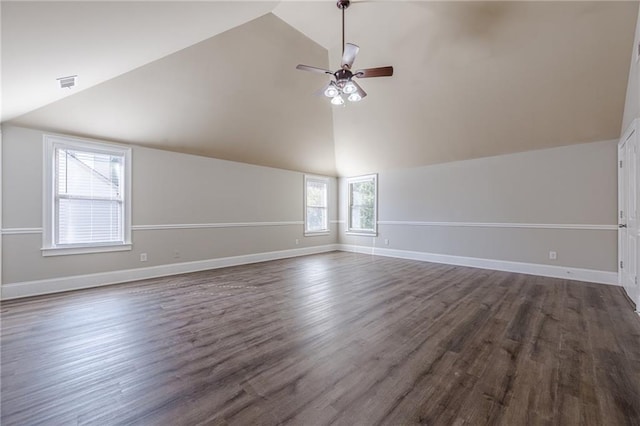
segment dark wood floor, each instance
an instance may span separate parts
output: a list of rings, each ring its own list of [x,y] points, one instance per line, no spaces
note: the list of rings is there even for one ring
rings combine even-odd
[[[485,424],[640,425],[640,322],[620,288],[532,276],[337,252],[2,303],[1,415],[2,425],[119,424],[171,425],[226,424],[379,424],[480,425]]]

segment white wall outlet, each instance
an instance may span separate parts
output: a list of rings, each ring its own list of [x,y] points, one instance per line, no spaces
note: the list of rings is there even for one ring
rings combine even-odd
[[[178,250],[174,250],[173,253],[173,258],[175,259],[179,259],[180,257],[180,252]]]
[[[299,245],[299,239],[295,239],[295,244],[298,245]]]
[[[555,251],[549,251],[549,259],[552,260],[557,260],[557,252]]]
[[[389,239],[384,239],[384,243],[385,245],[389,245]]]
[[[146,262],[148,259],[147,253],[141,253],[140,256],[140,261],[142,262]]]

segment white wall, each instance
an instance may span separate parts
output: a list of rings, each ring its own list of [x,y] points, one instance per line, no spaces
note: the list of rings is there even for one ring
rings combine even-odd
[[[616,203],[617,197],[616,140],[562,147],[416,168],[392,170],[379,173],[379,234],[377,238],[345,235],[346,207],[341,203],[340,213],[341,225],[340,242],[344,244],[438,254],[612,272],[617,271]],[[340,197],[346,196],[345,179],[340,179]],[[549,251],[557,251],[557,260],[549,260]]]
[[[303,173],[294,172],[133,146],[132,197],[133,251],[46,257],[41,256],[42,238],[42,131],[3,125],[2,163],[3,229],[2,274],[3,294],[9,285],[15,287],[20,283],[173,264],[327,245],[337,242],[337,203],[336,178],[330,178],[330,215],[332,231],[328,236],[303,237]],[[140,253],[148,253],[148,262],[140,263]],[[180,229],[169,229],[173,225],[186,225]],[[237,224],[218,227],[202,225]],[[46,288],[46,283],[39,283],[39,288]]]

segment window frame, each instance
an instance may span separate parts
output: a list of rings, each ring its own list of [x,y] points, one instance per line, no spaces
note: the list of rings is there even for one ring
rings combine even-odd
[[[313,236],[326,235],[330,234],[329,205],[329,178],[321,176],[309,175],[304,175],[303,205],[304,235],[307,236]],[[307,194],[308,182],[315,182],[324,184],[326,188],[325,208],[326,212],[325,219],[325,228],[321,230],[308,230],[307,211],[308,207],[307,202]]]
[[[44,134],[43,139],[43,245],[41,250],[43,256],[71,255],[76,254],[124,251],[132,249],[131,231],[131,147],[99,141],[51,134]],[[123,170],[124,178],[122,184],[123,195],[122,200],[122,216],[123,242],[118,242],[63,244],[56,244],[55,235],[57,229],[56,218],[56,187],[57,179],[56,150],[60,148],[67,149],[74,149],[87,152],[123,156]]]
[[[377,236],[378,214],[378,174],[370,174],[354,177],[346,178],[347,202],[347,222],[346,233],[350,235]],[[368,181],[372,181],[374,185],[373,223],[373,229],[354,228],[352,224],[352,193],[351,186],[355,183],[367,182]]]

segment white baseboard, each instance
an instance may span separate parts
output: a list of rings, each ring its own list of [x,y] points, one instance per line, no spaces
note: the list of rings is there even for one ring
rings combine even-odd
[[[268,252],[197,261],[170,264],[141,268],[58,278],[5,284],[1,287],[1,299],[6,300],[101,286],[139,280],[199,271],[261,262],[333,251],[340,249],[338,243],[319,246]]]
[[[221,258],[154,266],[150,267],[74,276],[24,282],[3,284],[1,290],[1,299],[6,300],[75,290],[192,272],[261,262],[327,252],[338,250],[383,256],[503,271],[521,273],[613,285],[618,285],[617,273],[613,272],[556,266],[438,254],[412,251],[339,244],[329,244],[319,246],[261,253]]]
[[[618,274],[614,272],[568,267],[488,259],[429,253],[403,250],[340,244],[338,250],[375,255],[455,265],[502,271],[521,273],[541,276],[574,280],[619,286],[618,279]]]

